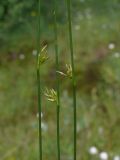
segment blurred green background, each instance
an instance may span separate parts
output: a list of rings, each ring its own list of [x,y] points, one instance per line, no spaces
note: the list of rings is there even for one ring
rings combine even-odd
[[[108,152],[109,160],[113,160],[116,155],[120,155],[120,70],[120,20],[120,0],[74,0],[72,3],[72,18],[75,61],[77,80],[77,154],[78,160],[99,160],[99,153],[103,151]],[[29,2],[24,0],[1,0],[0,3],[0,160],[38,160],[38,128],[37,105],[36,63],[37,25],[37,17],[38,1],[29,0]],[[55,71],[53,15],[53,0],[41,1],[41,44],[43,45],[47,44],[48,48],[49,61],[42,67],[42,91],[46,87],[51,88],[55,88]],[[73,160],[73,124],[72,91],[70,81],[61,77],[61,118],[60,122],[61,132],[61,155],[62,160]],[[42,105],[43,153],[43,160],[57,160],[56,141],[56,105],[47,101],[43,93],[42,101]],[[70,63],[70,57],[66,7],[66,1],[62,0],[57,2],[57,14],[59,41],[59,54],[61,71],[65,71],[65,65]],[[94,145],[98,151],[97,155],[91,155],[90,149]]]

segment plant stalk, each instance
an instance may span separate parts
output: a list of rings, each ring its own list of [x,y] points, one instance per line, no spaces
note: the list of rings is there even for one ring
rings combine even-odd
[[[75,72],[74,61],[74,57],[73,42],[72,31],[72,27],[71,12],[71,0],[67,0],[67,5],[68,21],[69,37],[69,42],[70,48],[71,58],[72,74],[72,81],[73,97],[73,108],[74,124],[74,160],[76,160],[76,148],[77,150],[76,145],[76,127],[77,129],[76,120],[76,114],[77,116],[76,107],[76,87]]]
[[[41,120],[41,77],[40,66],[38,62],[39,61],[38,57],[39,59],[39,54],[41,49],[40,44],[40,26],[41,22],[40,20],[40,16],[41,8],[40,10],[41,4],[41,0],[39,0],[38,9],[38,28],[37,43],[37,79],[38,93],[38,105],[39,119],[39,160],[42,160],[42,135]]]
[[[57,117],[57,148],[58,160],[60,160],[60,89],[59,80],[59,76],[57,72],[56,73],[56,82],[57,96],[57,107],[56,105],[57,109],[56,107]],[[56,64],[56,71],[59,71],[59,63],[58,48],[58,30],[57,25],[56,10],[57,12],[56,5],[56,0],[54,0],[54,28],[55,42],[55,50]]]

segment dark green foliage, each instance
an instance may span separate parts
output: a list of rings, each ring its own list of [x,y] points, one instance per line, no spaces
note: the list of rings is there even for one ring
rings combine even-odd
[[[21,43],[21,41],[25,43],[29,38],[29,42],[33,43],[34,38],[35,40],[36,33],[35,29],[37,13],[37,8],[38,0],[35,1],[31,0],[27,1],[21,0],[22,1],[16,0],[1,0],[0,3],[0,45],[1,49],[4,49],[8,51],[13,50],[13,48],[16,50],[15,46],[20,48],[20,47],[24,45],[19,43]],[[115,17],[116,13],[117,10],[118,12],[120,8],[120,4],[118,0],[108,0],[104,1],[86,0],[75,0],[72,2],[73,14],[75,15],[79,12],[84,15],[86,11],[91,13],[95,15],[100,14],[98,15],[104,14],[102,15],[107,14],[109,19],[109,13],[111,17]],[[54,0],[46,0],[41,2],[41,29],[44,30],[48,30],[49,25],[53,24],[53,20],[51,15],[52,13]],[[58,8],[57,13],[57,19],[59,23],[65,23],[66,21],[65,1],[64,0],[60,1],[58,0],[56,1]],[[6,45],[7,43],[7,47],[6,49]]]

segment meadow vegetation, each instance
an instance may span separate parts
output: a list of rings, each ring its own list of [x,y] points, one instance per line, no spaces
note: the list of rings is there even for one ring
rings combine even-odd
[[[75,57],[75,70],[77,89],[77,160],[100,160],[100,152],[105,152],[109,156],[108,160],[115,160],[115,156],[120,156],[120,114],[120,58],[120,34],[120,23],[119,19],[120,15],[120,0],[102,0],[98,2],[94,0],[77,0],[73,2],[72,16],[73,42]],[[36,64],[37,55],[36,46],[36,38],[37,34],[36,30],[37,4],[31,0],[30,3],[23,1],[19,4],[17,0],[2,0],[0,8],[0,48],[1,46],[0,54],[0,160],[38,160],[38,120],[37,97]],[[73,121],[72,123],[73,113],[72,88],[69,80],[65,76],[59,75],[61,95],[60,101],[61,103],[60,116],[61,160],[73,160],[73,146],[71,142],[73,139]],[[41,30],[42,32],[41,45],[47,45],[47,53],[49,58],[42,67],[41,72],[42,77],[41,81],[42,91],[44,93],[45,88],[55,88],[56,64],[55,66],[54,35],[54,30],[52,9],[53,5],[47,2],[42,3],[42,23]],[[42,96],[42,119],[43,141],[43,160],[57,160],[56,123],[56,104],[48,101],[43,93]],[[67,18],[66,4],[63,2],[58,2],[59,9],[57,14],[58,28],[59,60],[59,69],[61,72],[66,73],[66,64],[70,64],[70,56]],[[7,8],[5,13],[4,7]]]

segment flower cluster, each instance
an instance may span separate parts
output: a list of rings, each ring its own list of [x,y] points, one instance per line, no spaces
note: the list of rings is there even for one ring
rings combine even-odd
[[[70,78],[72,78],[72,66],[69,64],[70,65],[66,64],[66,72],[65,73],[60,71],[58,71],[56,72],[63,76]]]
[[[48,90],[46,87],[44,94],[47,98],[49,102],[50,101],[53,102],[57,102],[57,92],[53,89]]]
[[[48,59],[49,58],[47,54],[47,48],[46,50],[47,46],[48,45],[44,46],[41,50],[41,51],[38,56],[38,66],[39,66],[46,62]]]

